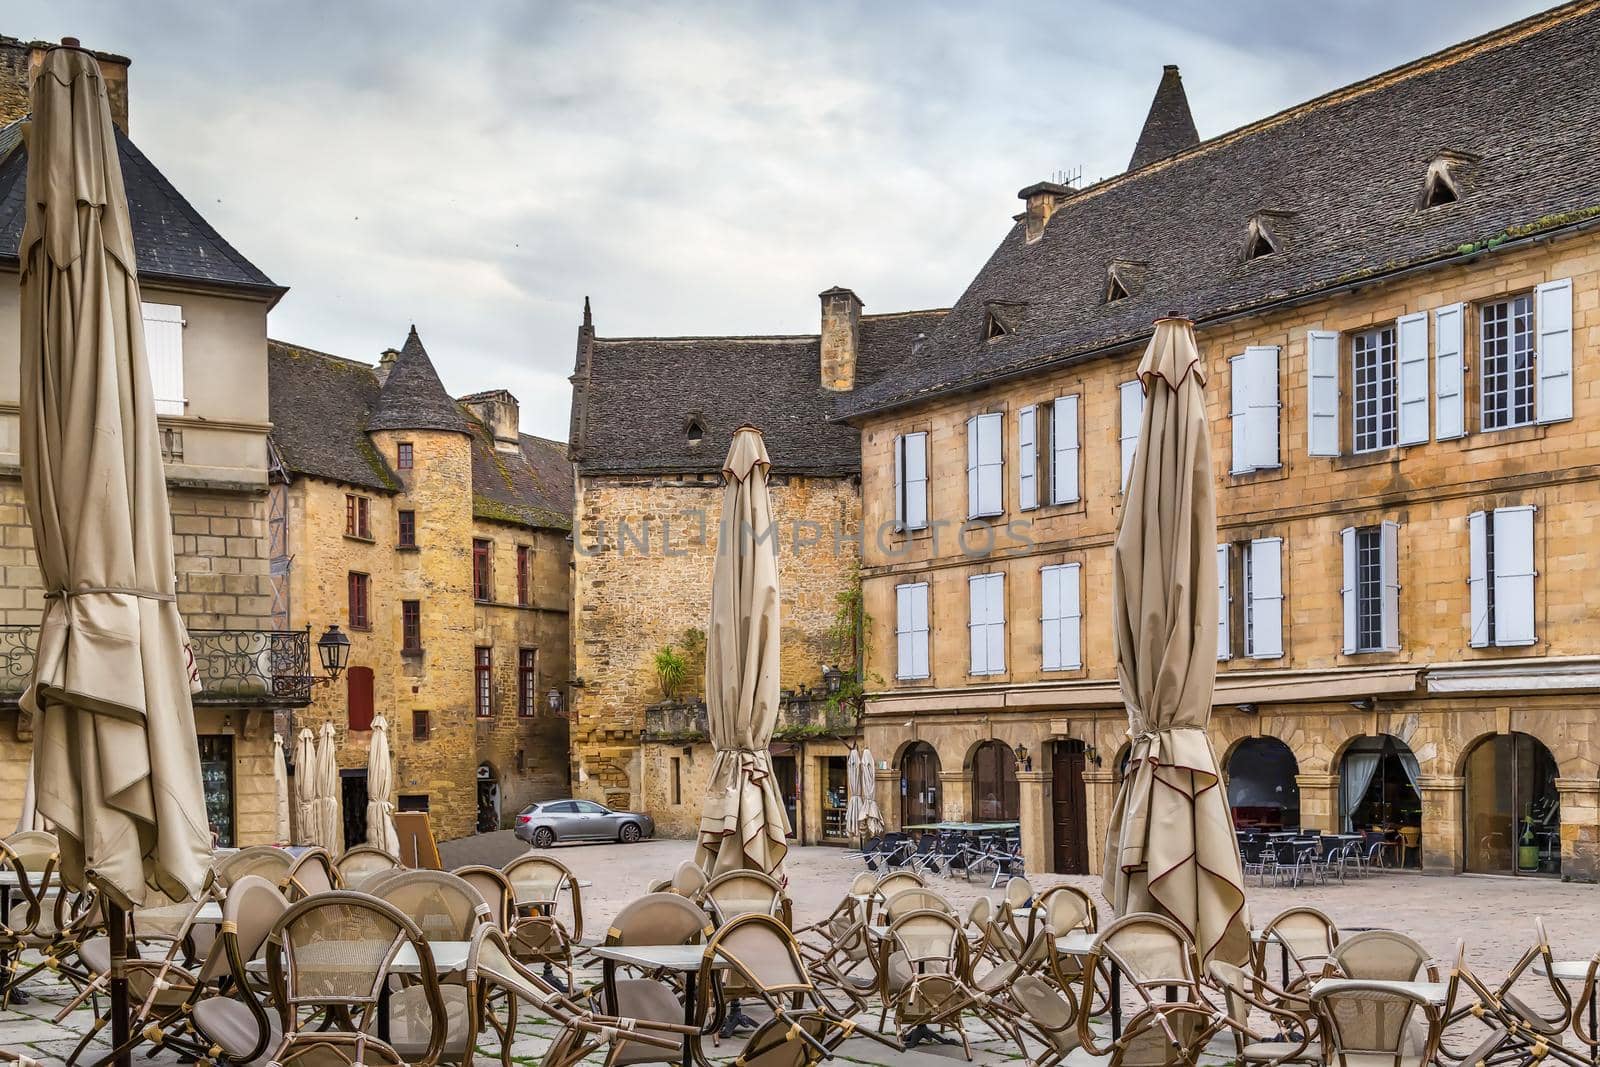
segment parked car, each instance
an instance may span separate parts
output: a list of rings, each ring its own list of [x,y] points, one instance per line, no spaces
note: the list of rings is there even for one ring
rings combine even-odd
[[[649,815],[625,811],[615,811],[593,801],[570,799],[540,802],[530,805],[517,815],[514,832],[518,838],[538,848],[548,848],[557,842],[596,841],[615,841],[631,843],[654,836],[654,820]]]

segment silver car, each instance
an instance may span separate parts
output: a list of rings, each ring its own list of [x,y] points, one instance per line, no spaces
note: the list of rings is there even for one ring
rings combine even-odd
[[[528,806],[516,818],[514,833],[520,839],[538,848],[548,848],[557,842],[600,841],[630,843],[654,836],[654,820],[646,814],[613,810],[592,801],[572,799],[539,802]]]

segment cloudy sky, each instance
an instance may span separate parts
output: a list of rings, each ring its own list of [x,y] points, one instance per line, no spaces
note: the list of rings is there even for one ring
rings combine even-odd
[[[1210,136],[1548,6],[1538,0],[1166,3],[789,2],[712,4],[295,2],[198,4],[176,0],[11,0],[0,33],[32,39],[77,35],[87,46],[130,55],[131,135],[225,237],[291,292],[271,315],[273,336],[369,361],[415,323],[453,393],[505,386],[520,396],[525,430],[565,438],[575,332],[586,293],[602,336],[814,332],[822,288],[852,286],[874,312],[952,303],[1007,228],[1018,188],[1064,171],[1092,180],[1123,170],[1164,63],[1180,64],[1201,137]]]

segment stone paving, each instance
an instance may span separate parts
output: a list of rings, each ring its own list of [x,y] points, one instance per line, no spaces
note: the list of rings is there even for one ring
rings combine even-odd
[[[1443,965],[1453,957],[1456,938],[1467,939],[1469,961],[1481,975],[1497,979],[1532,939],[1534,915],[1543,915],[1559,958],[1587,958],[1600,949],[1600,887],[1547,881],[1474,877],[1426,878],[1411,874],[1389,873],[1351,883],[1299,888],[1249,887],[1251,912],[1261,920],[1292,904],[1307,903],[1323,909],[1342,925],[1388,927],[1411,932]],[[682,841],[654,841],[631,845],[558,847],[553,853],[593,886],[583,892],[587,933],[598,934],[621,905],[692,854],[692,845]],[[76,1011],[59,1024],[52,1021],[69,996],[66,987],[41,978],[28,985],[31,1001],[0,1013],[0,1045],[52,1064],[61,1063],[92,1022],[88,1009]],[[789,869],[797,923],[809,922],[827,914],[860,868],[859,861],[835,849],[807,848],[791,851]],[[959,1047],[924,1047],[895,1054],[863,1039],[852,1039],[838,1057],[848,1063],[892,1063],[928,1067],[962,1061]],[[508,832],[443,843],[440,851],[447,865],[475,862],[502,863],[524,849]],[[553,1028],[526,1019],[524,1012],[512,1053],[519,1064],[534,1065],[554,1034]],[[977,1064],[993,1065],[1021,1060],[1017,1050],[980,1025],[970,1029]],[[988,890],[988,885],[938,879],[935,884],[960,908]],[[740,1051],[738,1040],[705,1047],[713,1061],[728,1061]],[[1032,879],[1039,888],[1067,880],[1098,892],[1097,879],[1045,876]],[[96,1040],[80,1062],[92,1063],[107,1051],[106,1041]],[[148,1060],[140,1050],[134,1062],[174,1064],[177,1058],[167,1052]],[[498,1047],[480,1047],[481,1060],[498,1061]],[[599,975],[589,970],[579,979],[592,984]]]

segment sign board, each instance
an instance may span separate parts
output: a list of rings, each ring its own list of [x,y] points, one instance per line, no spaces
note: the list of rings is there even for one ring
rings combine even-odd
[[[399,841],[399,858],[407,868],[438,870],[442,868],[428,813],[397,811],[392,816]]]

